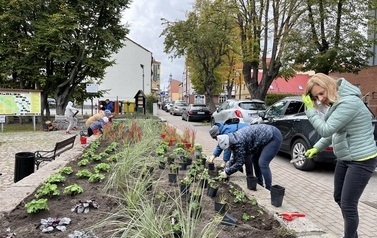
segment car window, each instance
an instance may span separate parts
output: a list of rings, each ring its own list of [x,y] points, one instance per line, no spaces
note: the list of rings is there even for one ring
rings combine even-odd
[[[207,109],[207,106],[205,105],[193,105],[192,108],[197,109]]]
[[[220,110],[223,110],[229,108],[229,103],[230,102],[226,101],[222,104],[221,103]]]
[[[261,103],[249,102],[242,102],[238,105],[243,109],[248,110],[265,110],[266,108],[265,104]]]
[[[179,106],[189,106],[185,103],[177,103],[174,105]]]
[[[270,107],[267,113],[267,116],[278,116],[282,115],[284,109],[287,103],[287,101],[280,101],[276,103],[271,106]]]
[[[291,101],[288,106],[285,112],[285,115],[289,115],[296,114],[300,112],[303,112],[304,110],[303,103],[299,101]]]

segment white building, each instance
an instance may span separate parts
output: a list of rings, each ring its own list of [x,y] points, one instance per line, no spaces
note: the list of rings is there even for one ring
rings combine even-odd
[[[152,53],[148,50],[130,39],[126,37],[125,45],[117,54],[113,55],[112,59],[115,60],[115,64],[111,67],[107,68],[105,77],[99,86],[99,90],[108,90],[101,99],[103,100],[108,98],[112,101],[134,101],[134,97],[139,90],[143,90],[145,95],[149,95],[152,90],[152,64],[153,60]]]

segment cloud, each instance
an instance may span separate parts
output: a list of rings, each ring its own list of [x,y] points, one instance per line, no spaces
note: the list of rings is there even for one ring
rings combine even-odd
[[[184,64],[184,58],[176,59],[171,60],[168,55],[163,52],[164,48],[164,38],[159,36],[163,30],[161,18],[164,18],[170,21],[185,20],[187,11],[191,10],[193,0],[155,0],[151,1],[147,0],[135,0],[130,4],[130,8],[125,10],[123,14],[123,23],[126,23],[130,25],[130,32],[128,36],[129,38],[152,52],[155,60],[161,62],[161,90],[168,85],[169,75],[171,74],[173,79],[182,80],[183,78]]]

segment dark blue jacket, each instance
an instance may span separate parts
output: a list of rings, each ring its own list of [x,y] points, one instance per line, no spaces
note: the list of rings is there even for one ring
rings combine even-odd
[[[243,123],[241,122],[237,124],[230,124],[216,123],[213,125],[217,125],[219,127],[220,135],[222,134],[226,134],[235,132],[239,129],[249,125],[250,124]],[[223,156],[223,160],[226,162],[230,160],[231,155],[231,151],[229,150],[225,150]],[[213,153],[214,158],[215,157],[219,157],[223,150],[221,149],[219,145],[217,145]]]
[[[273,126],[265,124],[255,124],[243,128],[233,133],[228,134],[229,136],[229,148],[233,153],[233,158],[230,162],[230,166],[225,169],[226,174],[230,175],[238,171],[243,166],[245,162],[245,158],[249,155],[257,153],[261,151],[273,138]]]

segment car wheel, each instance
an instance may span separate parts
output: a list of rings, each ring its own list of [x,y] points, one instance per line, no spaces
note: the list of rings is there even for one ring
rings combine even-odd
[[[302,139],[296,139],[292,145],[291,150],[291,159],[294,160],[298,160],[292,164],[296,167],[296,169],[302,170],[304,171],[308,171],[313,169],[315,165],[315,162],[311,159],[307,159],[304,154],[309,148],[309,147],[306,142]]]

